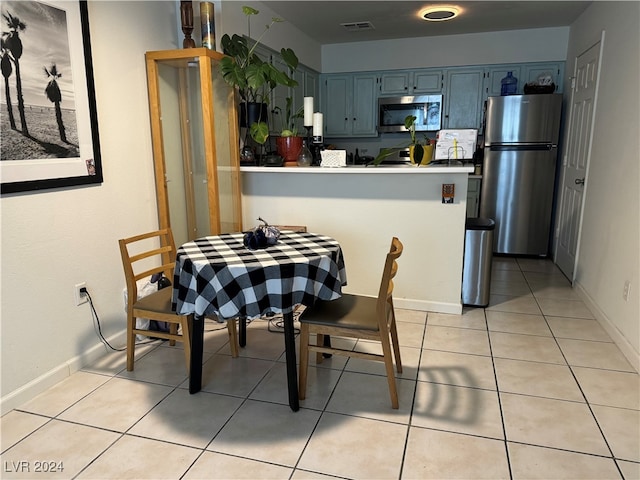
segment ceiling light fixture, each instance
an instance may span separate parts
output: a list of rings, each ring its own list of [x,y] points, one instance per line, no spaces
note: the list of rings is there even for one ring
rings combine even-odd
[[[419,16],[423,19],[429,21],[444,21],[452,19],[459,15],[460,11],[461,11],[459,7],[450,6],[442,5],[437,6],[432,6],[424,9],[420,11]]]

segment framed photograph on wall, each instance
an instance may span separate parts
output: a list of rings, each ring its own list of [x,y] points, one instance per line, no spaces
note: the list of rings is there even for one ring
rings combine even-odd
[[[4,94],[0,94],[0,178],[2,194],[75,186],[99,184],[103,181],[95,97],[87,5],[86,1],[19,1],[3,0],[1,4],[2,38],[1,61]]]

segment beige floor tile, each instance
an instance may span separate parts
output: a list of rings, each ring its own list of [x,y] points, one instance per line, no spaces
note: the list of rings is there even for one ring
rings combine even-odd
[[[524,276],[529,284],[533,286],[534,285],[538,287],[542,285],[553,286],[570,286],[571,284],[567,278],[558,270],[557,271],[547,272],[535,272],[533,271],[523,272]]]
[[[121,351],[113,351],[109,350],[105,355],[90,365],[81,369],[84,371],[107,375],[114,375],[126,369],[126,352],[124,351],[125,345],[114,345],[114,347],[124,349]],[[162,342],[158,340],[147,339],[137,343],[135,350],[135,356],[136,362],[148,353],[159,347]]]
[[[575,290],[569,285],[549,285],[545,283],[534,283],[530,285],[530,287],[535,298],[545,298],[561,300],[566,300],[579,301],[580,299]]]
[[[396,372],[396,377],[414,380],[417,378],[421,353],[421,348],[404,347],[400,347],[400,354],[402,369],[401,373]],[[352,357],[350,357],[345,367],[345,371],[374,374],[386,376],[386,370],[383,362],[374,361]],[[381,354],[382,350],[381,344],[362,340],[355,347],[356,351],[376,353]],[[394,358],[394,366],[395,364],[395,356]]]
[[[492,359],[486,356],[471,355],[425,349],[422,354],[418,379],[422,381],[492,390],[496,390],[496,385]]]
[[[585,402],[584,398],[568,366],[543,363],[495,358],[494,361],[499,388],[501,392],[513,393],[580,402]]]
[[[640,462],[640,411],[619,408],[600,406],[597,405],[592,407],[597,420],[616,458],[636,462]]]
[[[425,327],[425,323],[422,324],[405,322],[396,321],[399,343],[401,347],[410,347],[421,348],[422,345]]]
[[[486,311],[487,323],[489,331],[497,331],[502,332],[534,335],[547,336],[551,336],[551,332],[543,316],[539,315],[533,315],[496,311]]]
[[[50,419],[38,415],[12,410],[0,418],[0,453],[2,453],[49,421]]]
[[[640,479],[640,463],[617,460],[618,465],[622,472],[625,479],[630,480]]]
[[[501,269],[492,270],[491,277],[492,281],[511,282],[525,282],[525,278],[521,271],[517,270]]]
[[[416,382],[411,380],[396,379],[396,386],[398,393],[399,409],[392,409],[388,384],[386,376],[372,375],[349,372],[344,372],[340,378],[326,408],[330,412],[358,416],[387,421],[408,424]]]
[[[410,427],[405,458],[401,479],[431,479],[435,480],[454,479],[510,479],[505,447],[503,441],[420,428]]]
[[[203,366],[202,379],[202,391],[245,397],[250,393],[267,373],[274,364],[273,361],[241,357],[233,358],[227,355],[222,355],[216,354],[209,359]],[[188,388],[188,380],[181,384],[181,388]]]
[[[426,323],[427,313],[428,312],[416,310],[401,309],[396,307],[395,309],[396,321],[399,322],[415,323],[423,325]]]
[[[494,357],[511,359],[560,364],[566,364],[561,352],[554,338],[548,337],[515,334],[498,332],[490,332],[491,346]]]
[[[3,470],[2,479],[51,478],[59,478],[64,479],[73,478],[114,442],[119,438],[120,434],[73,423],[52,420],[37,431],[17,444],[2,455]],[[46,475],[36,472],[37,462],[52,462],[50,471]],[[10,466],[24,461],[29,471],[16,471],[14,467],[7,471],[5,462],[9,462]]]
[[[112,479],[116,480],[133,479],[147,479],[151,480],[180,478],[197,458],[201,451],[197,449],[139,437],[126,435],[121,438],[76,478],[83,479]]]
[[[227,423],[206,450],[234,455],[291,467],[295,466],[322,412],[302,408],[296,412],[292,412],[289,406],[247,400]]]
[[[185,480],[198,480],[205,479],[218,480],[245,479],[249,480],[262,479],[272,479],[277,480],[289,478],[293,469],[272,464],[218,453],[205,451],[189,470],[183,478]]]
[[[183,389],[177,389],[152,409],[148,414],[129,430],[130,434],[198,448],[204,448],[238,408],[243,399],[204,392],[192,394]]]
[[[520,269],[524,272],[534,272],[541,273],[558,275],[562,275],[557,266],[550,260],[546,260],[526,258],[517,258],[517,263]]]
[[[582,301],[578,300],[567,300],[552,298],[538,298],[538,302],[542,311],[545,316],[551,316],[577,318],[594,319],[593,315]]]
[[[509,442],[508,444],[512,474],[514,479],[565,480],[592,480],[621,479],[613,459],[547,448],[517,444]]]
[[[636,372],[615,344],[611,343],[566,339],[558,339],[557,341],[569,365],[587,367],[607,369],[631,372]]]
[[[229,337],[226,322],[220,323],[209,318],[205,319],[203,351],[209,353],[230,354]]]
[[[490,294],[498,295],[519,296],[531,296],[531,290],[528,284],[524,281],[519,281],[513,282],[501,280],[491,280],[490,287]]]
[[[518,313],[540,315],[541,311],[533,295],[513,296],[491,294],[489,306],[486,308],[487,312],[492,311],[498,311]]]
[[[57,415],[109,380],[112,377],[86,372],[80,371],[75,373],[63,381],[39,395],[31,401],[21,407],[21,410],[48,416],[53,417]]]
[[[510,257],[503,257],[493,256],[492,261],[492,269],[497,270],[514,270],[519,271],[520,269],[516,258]]]
[[[493,391],[424,382],[418,382],[416,392],[411,424],[415,426],[500,439],[504,438],[497,393]]]
[[[565,338],[596,341],[607,342],[612,342],[611,338],[596,320],[582,319],[578,319],[563,317],[558,317],[548,316],[546,318],[550,328],[556,338]]]
[[[124,370],[118,373],[118,377],[141,381],[161,384],[174,387],[177,386],[188,378],[187,367],[183,349],[181,348],[166,346],[160,346],[147,354],[140,358],[136,357],[133,371],[128,371]],[[206,359],[209,354],[205,354]]]
[[[609,451],[597,425],[587,405],[583,403],[502,393],[501,398],[507,440],[520,443],[525,443],[605,456],[609,455]]]
[[[340,376],[340,371],[326,368],[320,368],[310,365],[308,371],[307,388],[306,399],[300,402],[301,407],[319,410],[321,410],[325,407],[334,388]],[[286,370],[286,365],[283,363],[278,363],[272,368],[251,393],[249,398],[255,400],[260,400],[288,405],[288,388]]]
[[[489,339],[486,331],[463,328],[446,327],[434,325],[427,325],[424,339],[423,348],[429,349],[490,356]]]
[[[637,373],[631,372],[620,372],[608,370],[578,367],[573,367],[573,371],[588,401],[592,405],[599,405],[631,409],[640,410],[640,377]]]
[[[345,477],[338,477],[331,475],[326,475],[314,472],[310,472],[305,470],[300,469],[296,469],[291,477],[291,480],[334,480]]]
[[[395,479],[399,477],[408,426],[364,418],[325,413],[320,420],[297,466],[301,469],[352,479]],[[366,455],[357,455],[353,453],[366,450]]]
[[[260,325],[253,325],[257,322],[253,321],[251,327],[247,327],[247,333],[246,346],[240,349],[240,356],[268,360],[276,360],[285,352],[284,343],[284,335],[279,332],[271,332],[267,330],[267,322],[259,321]]]
[[[433,325],[482,330],[487,330],[484,309],[480,308],[464,307],[462,314],[458,315],[454,314],[446,314],[431,312],[428,313],[427,320],[427,325]]]
[[[139,420],[159,402],[171,392],[172,388],[164,386],[118,378],[113,378],[78,402],[60,415],[61,419],[121,432],[126,431]]]

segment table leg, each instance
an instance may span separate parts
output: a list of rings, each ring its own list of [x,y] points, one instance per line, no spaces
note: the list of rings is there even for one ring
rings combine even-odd
[[[247,321],[246,317],[240,317],[239,320],[239,345],[244,348],[246,345],[246,331]]]
[[[286,357],[287,377],[289,401],[290,408],[294,411],[299,411],[299,405],[298,388],[295,343],[295,336],[293,312],[283,314],[285,349]]]
[[[203,349],[204,323],[204,317],[194,315],[192,325],[190,342],[191,340],[190,376],[189,374],[189,390],[190,394],[198,393],[201,389],[202,379]]]

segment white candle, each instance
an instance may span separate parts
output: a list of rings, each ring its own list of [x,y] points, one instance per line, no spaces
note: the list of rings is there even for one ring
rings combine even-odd
[[[323,135],[323,115],[324,114],[317,112],[313,114],[313,137],[322,137]]]
[[[314,97],[304,97],[304,126],[312,126],[313,124]]]

